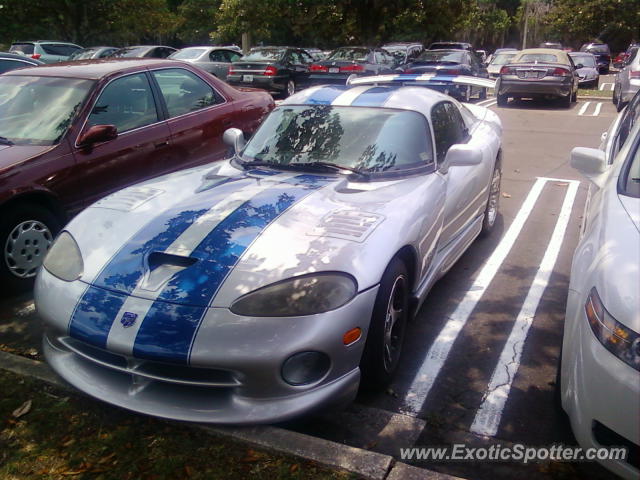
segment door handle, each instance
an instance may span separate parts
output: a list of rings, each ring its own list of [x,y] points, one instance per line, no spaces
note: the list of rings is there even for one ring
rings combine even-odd
[[[157,149],[170,145],[168,141],[164,141],[159,143],[154,144],[154,147]]]

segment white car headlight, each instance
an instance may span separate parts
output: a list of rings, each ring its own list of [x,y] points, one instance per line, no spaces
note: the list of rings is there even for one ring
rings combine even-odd
[[[231,305],[231,311],[237,315],[270,317],[283,316],[301,316],[322,313],[339,308],[349,302],[357,294],[357,285],[355,279],[348,274],[330,272],[332,273],[319,273],[299,276],[266,286],[242,296]]]
[[[62,280],[70,282],[76,280],[82,275],[84,267],[80,249],[70,233],[63,231],[58,237],[51,247],[44,260],[43,265],[48,272]]]

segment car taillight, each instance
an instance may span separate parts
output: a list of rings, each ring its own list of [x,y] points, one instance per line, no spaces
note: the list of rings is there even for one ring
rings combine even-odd
[[[264,69],[266,70],[262,73],[266,76],[272,76],[276,75],[278,71],[276,67],[272,66],[268,66]]]
[[[364,71],[364,67],[362,65],[352,64],[354,65],[349,65],[341,67],[340,67],[339,71],[342,72],[360,72]]]
[[[500,71],[500,75],[513,75],[516,73],[514,67],[507,66],[503,66]]]
[[[566,69],[558,67],[551,70],[550,68],[549,74],[553,76],[563,76],[563,77],[572,75],[570,71]]]
[[[233,67],[234,66],[229,66],[228,71],[228,75],[234,75],[236,73]]]
[[[41,56],[41,54],[37,53],[35,53],[31,55],[31,58],[35,59],[39,59]]]
[[[438,74],[447,75],[459,75],[463,73],[461,69],[456,69],[450,68],[452,69],[442,69],[437,71]]]
[[[310,70],[310,72],[328,72],[328,67],[327,67],[323,65],[312,64],[309,68]]]
[[[640,70],[629,70],[629,79],[640,79]]]

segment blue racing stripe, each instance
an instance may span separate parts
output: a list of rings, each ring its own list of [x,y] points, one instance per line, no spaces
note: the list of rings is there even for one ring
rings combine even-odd
[[[392,87],[385,87],[381,86],[369,89],[357,97],[351,104],[351,106],[360,106],[379,107],[383,106],[390,96],[396,89]]]
[[[210,209],[216,202],[241,188],[252,184],[255,180],[238,177],[239,182],[233,180],[220,185],[200,195],[196,195],[188,202],[182,203],[158,215],[154,220],[143,227],[120,249],[104,267],[81,298],[76,306],[69,323],[69,335],[100,347],[105,347],[109,331],[116,316],[126,299],[126,295],[109,295],[108,290],[130,294],[145,273],[147,255],[152,252],[164,250],[200,217]]]
[[[329,105],[340,95],[346,90],[346,87],[341,87],[329,86],[320,89],[312,93],[311,96],[304,101],[305,104],[316,104]]]
[[[188,363],[192,343],[209,304],[228,275],[244,252],[271,223],[290,207],[316,189],[326,184],[331,179],[312,175],[302,175],[291,179],[292,185],[278,185],[257,195],[243,204],[218,225],[196,248],[191,256],[199,260],[194,265],[176,274],[163,290],[146,315],[136,337],[133,352],[135,357],[166,361]]]

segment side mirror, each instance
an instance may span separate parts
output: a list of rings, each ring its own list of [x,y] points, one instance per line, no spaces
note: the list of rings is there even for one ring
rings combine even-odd
[[[571,151],[570,158],[570,162],[571,166],[580,172],[584,176],[597,186],[602,187],[604,182],[603,181],[602,175],[607,169],[605,153],[599,149],[580,147],[576,147]]]
[[[450,167],[461,166],[472,166],[481,164],[482,160],[482,151],[478,148],[464,144],[456,144],[451,146],[447,152],[445,159],[445,163]]]
[[[113,125],[94,125],[81,135],[78,141],[78,146],[82,146],[86,147],[98,143],[112,140],[118,137],[117,128]]]
[[[584,68],[584,65],[579,63],[580,64],[576,64],[575,66],[576,70],[578,70]]]
[[[224,132],[223,137],[223,141],[225,144],[234,148],[234,152],[237,156],[242,149],[246,143],[243,132],[237,128],[229,128]]]

